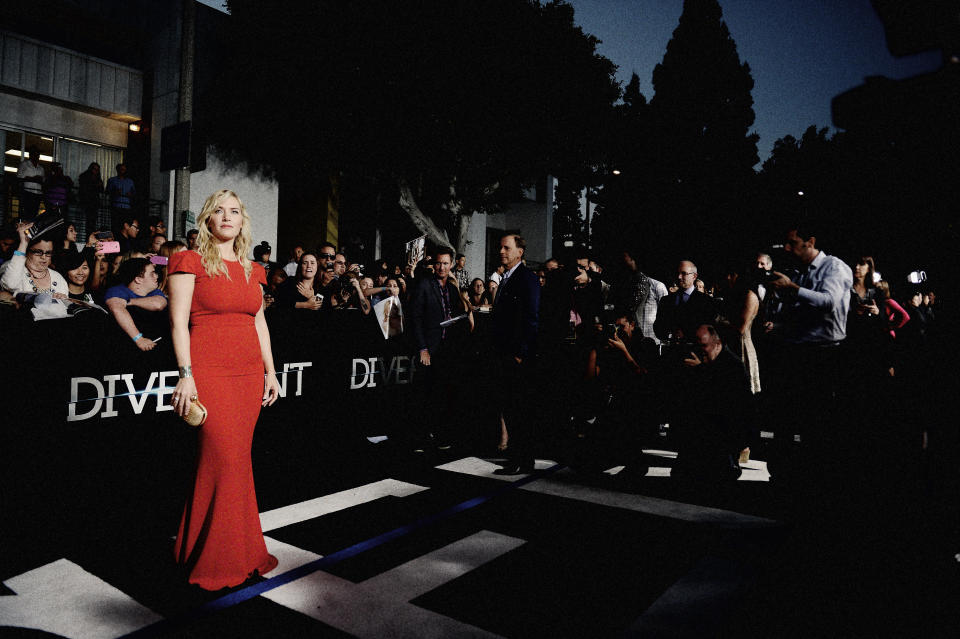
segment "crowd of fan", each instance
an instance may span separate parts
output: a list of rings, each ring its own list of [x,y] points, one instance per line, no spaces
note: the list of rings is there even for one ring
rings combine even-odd
[[[638,451],[651,444],[669,423],[679,447],[686,447],[685,462],[720,478],[735,478],[776,408],[765,409],[760,393],[778,407],[795,373],[779,343],[795,298],[769,284],[779,276],[770,255],[765,253],[707,285],[692,262],[680,261],[675,274],[660,281],[641,272],[635,255],[624,251],[620,263],[605,271],[588,253],[574,253],[536,265],[542,291],[539,318],[539,359],[544,381],[536,401],[544,423],[567,424],[570,436],[608,444],[607,451]],[[97,230],[80,242],[73,223],[31,240],[24,225],[0,230],[0,299],[10,307],[30,310],[36,319],[108,312],[133,347],[148,352],[167,329],[165,264],[172,253],[193,248],[197,231],[189,232],[185,242],[169,240],[163,219],[126,216],[115,231]],[[380,328],[385,339],[405,340],[404,312],[416,279],[433,276],[432,258],[401,265],[379,260],[371,267],[352,262],[330,242],[311,250],[297,245],[287,261],[272,262],[271,247],[264,241],[254,249],[253,259],[267,270],[266,313],[347,313]],[[926,340],[935,326],[937,298],[932,290],[904,289],[893,295],[889,284],[877,276],[873,257],[863,256],[853,261],[842,353],[849,369],[858,372],[851,381],[832,381],[847,390],[834,400],[857,407],[887,380],[897,379],[911,393],[924,385]],[[473,277],[463,255],[458,255],[449,275],[460,288],[463,311],[470,315],[474,359],[482,356],[476,345],[484,333],[484,317],[495,305],[502,266],[485,277]],[[510,445],[506,427],[501,427],[500,449]],[[646,469],[637,457],[614,460]],[[621,446],[625,438],[641,437],[636,446]],[[470,365],[459,373],[469,381]],[[685,464],[678,464],[674,473],[683,474]]]

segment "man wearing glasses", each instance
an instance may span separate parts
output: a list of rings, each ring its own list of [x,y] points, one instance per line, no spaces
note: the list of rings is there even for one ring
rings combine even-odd
[[[336,271],[336,265],[337,255],[335,246],[329,242],[325,242],[320,246],[319,253],[319,263],[318,268],[321,285],[317,292],[324,296],[324,300],[322,310],[328,310],[332,308],[334,297],[340,292],[340,288]]]
[[[697,328],[704,324],[713,324],[716,312],[712,299],[706,294],[696,290],[695,284],[698,276],[697,268],[693,262],[684,260],[680,262],[677,268],[677,279],[678,291],[662,297],[659,302],[656,319],[654,323],[654,331],[658,339],[675,343],[692,343],[695,339]]]
[[[347,261],[345,255],[341,253],[336,253],[334,261],[334,272],[335,276],[339,278],[345,275],[347,268]]]
[[[129,251],[138,249],[137,239],[140,229],[139,219],[134,216],[128,215],[121,223],[119,232],[117,236],[117,240],[120,246],[120,252],[125,253]]]

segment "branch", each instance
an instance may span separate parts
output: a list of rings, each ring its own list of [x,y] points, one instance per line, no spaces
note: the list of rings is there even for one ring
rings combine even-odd
[[[428,240],[438,246],[450,246],[451,242],[447,233],[435,224],[427,215],[422,212],[417,204],[409,186],[404,179],[398,178],[397,182],[399,193],[399,204],[407,213],[418,230],[426,235]]]

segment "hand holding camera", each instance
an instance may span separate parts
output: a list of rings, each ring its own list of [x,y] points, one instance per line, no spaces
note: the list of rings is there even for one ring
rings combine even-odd
[[[702,364],[703,362],[697,354],[693,352],[690,352],[688,357],[683,360],[684,364],[689,367],[694,367]]]

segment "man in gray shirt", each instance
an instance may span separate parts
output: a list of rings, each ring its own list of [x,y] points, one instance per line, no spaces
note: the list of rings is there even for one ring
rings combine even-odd
[[[803,224],[797,224],[787,232],[784,243],[785,252],[795,258],[801,268],[792,278],[775,270],[769,284],[783,299],[783,324],[777,328],[783,339],[775,367],[781,378],[774,384],[781,394],[773,404],[777,406],[797,406],[803,409],[779,411],[776,421],[775,445],[779,454],[768,467],[777,481],[797,479],[797,484],[815,490],[816,480],[829,480],[830,473],[838,472],[842,465],[823,464],[824,459],[849,459],[855,444],[855,431],[841,413],[842,405],[837,396],[841,363],[839,346],[846,336],[846,322],[853,279],[851,269],[839,259],[816,248],[817,238],[812,229]]]
[[[816,248],[816,236],[803,237],[804,229],[792,229],[787,234],[784,246],[786,252],[796,257],[802,267],[793,279],[781,273],[773,272],[778,277],[767,283],[793,301],[786,304],[791,319],[783,338],[790,343],[826,346],[839,344],[846,336],[846,324],[852,285],[852,271],[843,261]]]

